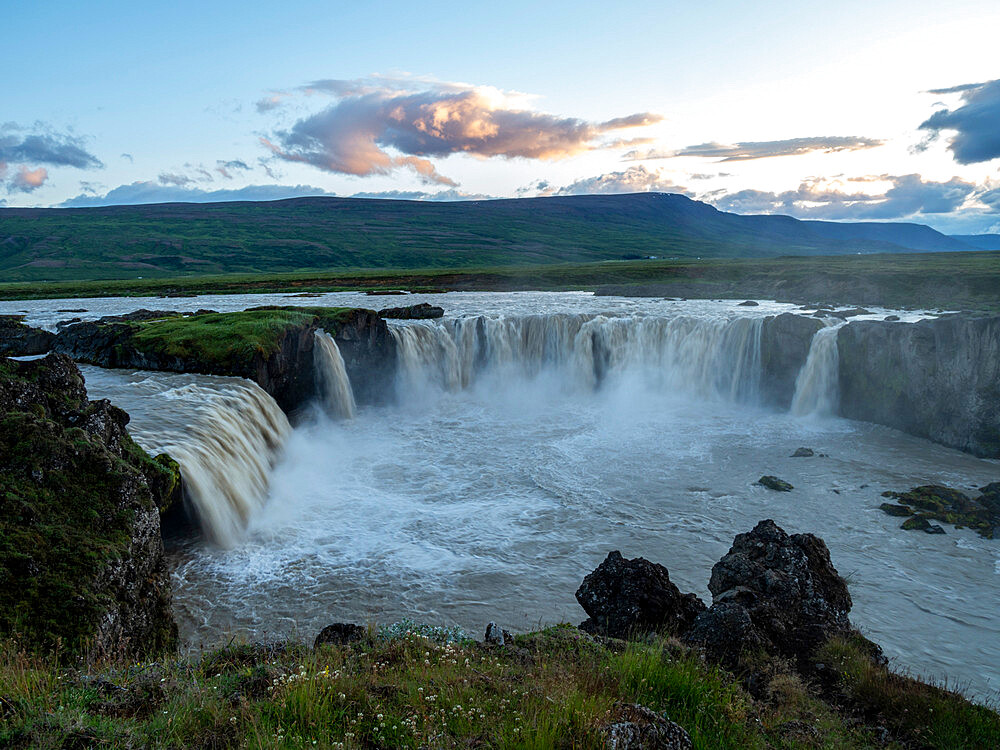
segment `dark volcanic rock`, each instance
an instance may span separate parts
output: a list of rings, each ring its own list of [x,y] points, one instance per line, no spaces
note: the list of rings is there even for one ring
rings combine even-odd
[[[314,648],[318,648],[323,645],[328,645],[343,646],[353,642],[363,640],[367,634],[367,628],[355,624],[343,623],[334,623],[323,628],[317,636],[314,642]]]
[[[714,566],[709,584],[713,597],[713,606],[696,619],[691,629],[683,637],[686,642],[703,647],[730,663],[733,656],[747,650],[762,649],[769,653],[799,658],[806,656],[833,634],[850,631],[848,616],[852,604],[846,583],[833,566],[825,542],[810,534],[788,535],[771,520],[764,520],[748,533],[737,535],[730,551]]]
[[[174,647],[177,630],[170,613],[170,586],[161,539],[159,506],[167,504],[165,493],[176,491],[180,478],[164,461],[150,458],[127,434],[128,415],[105,400],[88,402],[82,376],[68,357],[52,353],[43,359],[26,362],[0,360],[0,631],[3,638],[17,632],[24,646],[47,650],[60,640],[64,656],[142,656]]]
[[[17,315],[0,315],[0,355],[7,356],[22,356],[42,354],[48,352],[52,347],[55,337],[51,332],[31,327],[23,323],[23,316]]]
[[[787,492],[793,490],[794,488],[791,484],[777,477],[770,475],[764,475],[756,483],[774,491]]]
[[[809,448],[803,447],[798,447],[791,455],[791,457],[813,457],[815,454],[813,450]]]
[[[758,302],[751,300],[746,300],[746,301],[739,303],[738,306],[745,307],[754,307],[759,306]]]
[[[974,501],[961,491],[941,485],[922,485],[905,492],[885,492],[882,496],[897,499],[900,505],[885,504],[881,507],[906,508],[908,514],[919,514],[903,524],[902,528],[909,530],[923,530],[929,533],[945,533],[940,527],[929,524],[930,519],[972,528],[985,537],[992,538],[1000,524],[1000,508],[995,501],[995,496],[988,492],[989,486],[980,490],[984,494]]]
[[[605,749],[610,750],[690,750],[694,745],[687,731],[681,726],[661,715],[641,705],[617,703],[612,710],[611,721],[601,729],[605,737]]]
[[[762,322],[760,347],[761,357],[761,397],[764,404],[789,410],[794,395],[797,376],[807,358],[813,337],[823,326],[821,321],[804,316],[785,313],[767,318]]]
[[[420,303],[418,304],[404,307],[390,308],[379,311],[379,316],[386,319],[435,319],[444,316],[444,310],[442,307],[431,305],[427,303]]]
[[[887,503],[883,503],[878,507],[888,515],[896,517],[908,517],[913,514],[913,511],[909,508],[903,505]]]
[[[841,416],[885,425],[984,457],[1000,458],[1000,316],[983,317],[961,314],[913,323],[887,323],[880,321],[852,322],[840,329],[838,336],[840,411]]]
[[[705,609],[704,603],[694,594],[683,594],[669,579],[668,569],[643,558],[627,560],[617,551],[613,551],[593,572],[587,575],[576,593],[577,600],[590,617],[580,625],[580,629],[595,634],[622,639],[654,632],[678,633],[686,630],[697,615]]]

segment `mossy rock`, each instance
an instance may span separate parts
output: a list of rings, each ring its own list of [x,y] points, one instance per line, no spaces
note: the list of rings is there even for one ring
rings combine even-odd
[[[898,517],[910,517],[914,512],[908,507],[903,505],[888,503],[882,503],[879,507],[882,511],[891,516]]]
[[[775,476],[769,475],[765,475],[760,478],[757,483],[758,484],[774,491],[788,492],[794,489],[794,488],[791,484]]]

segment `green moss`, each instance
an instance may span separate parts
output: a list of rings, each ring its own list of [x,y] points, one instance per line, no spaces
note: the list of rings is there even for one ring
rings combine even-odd
[[[351,310],[344,308],[314,308],[272,307],[229,313],[212,313],[131,323],[134,333],[132,342],[139,351],[186,359],[192,359],[221,371],[241,372],[255,356],[266,357],[278,350],[282,335],[291,327],[308,325],[318,323],[336,327]]]

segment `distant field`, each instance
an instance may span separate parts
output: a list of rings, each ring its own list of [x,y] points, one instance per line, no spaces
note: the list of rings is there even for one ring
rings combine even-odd
[[[629,195],[599,195],[444,203],[338,198],[304,198],[256,203],[166,204],[76,209],[0,209],[0,280],[12,282],[117,279],[141,280],[240,273],[349,272],[353,269],[453,269],[637,259],[648,257],[683,259],[830,255],[847,253],[938,252],[984,249],[917,224],[800,221],[786,216],[749,216],[722,212],[709,205],[675,194],[648,193]]]
[[[428,290],[590,290],[607,293],[706,298],[765,298],[804,303],[833,303],[1000,311],[1000,251],[777,258],[770,259],[656,260],[544,265],[402,270],[350,271],[311,273],[211,275],[147,280],[23,283],[0,283],[0,299],[27,299],[108,296],[184,296],[200,294],[254,292],[306,292],[385,289]]]

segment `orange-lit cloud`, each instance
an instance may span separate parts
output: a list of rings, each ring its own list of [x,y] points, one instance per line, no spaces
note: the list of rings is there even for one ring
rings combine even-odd
[[[425,183],[455,184],[439,174],[428,159],[462,152],[484,158],[496,157],[552,160],[611,146],[601,140],[606,134],[656,123],[661,119],[657,114],[640,113],[596,123],[570,117],[563,117],[524,108],[526,96],[490,88],[407,80],[378,79],[370,81],[317,81],[304,88],[307,92],[333,95],[338,100],[333,105],[294,124],[289,130],[280,131],[261,141],[277,158],[310,164],[323,170],[361,176],[388,173],[400,167],[413,168]]]
[[[41,187],[46,181],[48,177],[48,172],[44,167],[40,167],[34,170],[30,170],[26,167],[20,166],[17,173],[11,180],[10,187],[11,191],[31,192]]]

